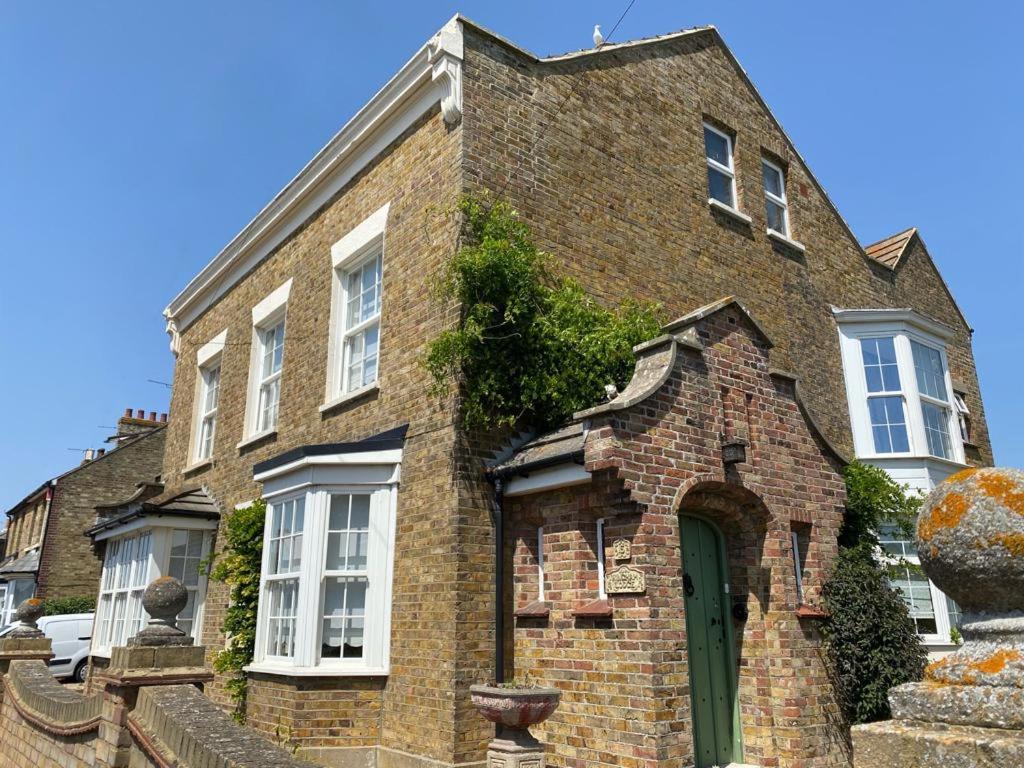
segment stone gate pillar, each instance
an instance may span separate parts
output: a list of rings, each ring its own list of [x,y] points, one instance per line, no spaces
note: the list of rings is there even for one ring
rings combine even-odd
[[[922,768],[926,766],[955,766],[959,768],[989,768],[993,766],[1024,766],[1024,472],[1015,469],[966,469],[950,478],[927,497],[917,520],[917,543],[922,566],[929,577],[964,610],[964,645],[956,652],[926,668],[925,681],[897,686],[889,694],[893,720],[853,728],[854,768]]]
[[[162,577],[151,583],[143,594],[143,606],[151,618],[147,627],[128,640],[127,647],[114,647],[108,668],[96,671],[94,681],[100,686],[103,699],[102,716],[96,750],[96,763],[99,768],[123,768],[128,765],[132,739],[127,715],[135,708],[139,689],[146,686],[191,684],[201,686],[213,679],[213,674],[204,668],[204,647],[193,645],[193,640],[176,626],[176,617],[187,603],[187,592],[181,582],[171,577]]]
[[[43,611],[42,601],[34,598],[25,601],[18,606],[14,615],[20,624],[6,636],[0,639],[0,677],[8,673],[12,660],[41,660],[48,663],[54,656],[50,640],[38,629],[37,622]],[[0,685],[0,700],[2,700],[4,686]]]

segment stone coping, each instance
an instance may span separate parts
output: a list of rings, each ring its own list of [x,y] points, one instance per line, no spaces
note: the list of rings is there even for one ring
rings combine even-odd
[[[128,717],[128,726],[140,748],[159,766],[169,766],[213,768],[310,768],[313,764],[296,758],[287,751],[271,743],[254,731],[236,723],[195,687],[187,684],[140,688],[136,709]]]
[[[39,660],[13,660],[4,681],[7,693],[15,707],[24,718],[47,731],[62,735],[84,733],[98,728],[101,718],[102,696],[98,694],[87,696],[72,690],[59,683],[51,674],[47,665]]]

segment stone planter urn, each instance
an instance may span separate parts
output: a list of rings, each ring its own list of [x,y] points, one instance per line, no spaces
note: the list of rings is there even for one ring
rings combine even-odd
[[[488,768],[544,768],[544,746],[529,732],[529,728],[546,720],[555,710],[559,703],[561,692],[555,688],[530,687],[510,688],[486,685],[475,685],[470,688],[472,702],[483,717],[499,727],[497,736],[489,743],[487,761]]]

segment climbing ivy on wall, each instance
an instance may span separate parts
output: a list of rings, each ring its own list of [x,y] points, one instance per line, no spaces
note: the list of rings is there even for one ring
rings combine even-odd
[[[243,668],[252,662],[255,644],[266,503],[262,500],[258,500],[246,507],[237,509],[228,517],[223,529],[225,544],[211,571],[211,578],[230,586],[229,604],[221,628],[228,638],[226,647],[215,655],[213,665],[216,672],[229,675],[225,685],[235,705],[233,716],[239,723],[244,723],[246,714],[247,678]]]
[[[599,403],[609,382],[623,388],[631,376],[634,364],[633,346],[659,333],[658,306],[625,301],[614,311],[596,303],[575,280],[555,274],[548,255],[537,248],[529,228],[506,202],[484,200],[469,196],[457,205],[463,220],[461,248],[450,258],[437,282],[436,293],[442,301],[456,301],[460,307],[459,323],[429,342],[425,363],[433,378],[435,395],[448,392],[453,381],[459,393],[459,409],[465,429],[486,429],[527,424],[540,429],[559,425],[575,412]]]
[[[883,523],[893,524],[905,534],[911,534],[920,499],[909,495],[881,469],[853,461],[844,470],[847,493],[847,507],[839,539],[839,555],[822,592],[830,617],[824,629],[833,681],[840,705],[849,723],[854,724],[889,718],[888,691],[897,685],[921,679],[927,658],[907,606],[898,590],[891,586],[887,565],[879,557],[878,530]]]

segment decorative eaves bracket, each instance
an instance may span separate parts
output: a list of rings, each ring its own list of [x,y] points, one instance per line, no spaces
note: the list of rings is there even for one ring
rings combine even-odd
[[[462,116],[462,68],[464,48],[461,24],[457,18],[453,18],[428,42],[428,60],[432,68],[432,80],[441,84],[444,89],[444,94],[440,103],[443,118],[448,125],[455,125]]]

